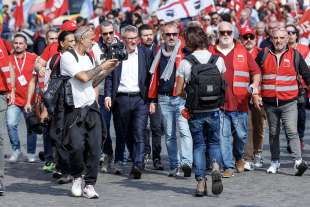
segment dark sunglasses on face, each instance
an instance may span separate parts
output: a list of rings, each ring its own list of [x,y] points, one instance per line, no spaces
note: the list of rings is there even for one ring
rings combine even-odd
[[[223,36],[227,34],[229,36],[233,35],[232,34],[232,31],[219,31],[219,33],[222,37]]]
[[[178,36],[178,33],[165,33],[165,37],[166,36],[170,37],[171,36],[175,37]]]
[[[111,32],[102,33],[103,36],[112,35],[115,33],[113,31],[109,31]]]
[[[298,33],[295,31],[287,31],[288,33],[288,35],[294,35]]]
[[[248,39],[253,40],[255,39],[255,36],[250,34],[249,35],[245,35],[241,37],[245,40],[250,40]]]

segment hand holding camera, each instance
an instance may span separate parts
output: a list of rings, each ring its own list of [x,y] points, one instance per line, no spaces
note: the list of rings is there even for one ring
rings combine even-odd
[[[108,60],[107,60],[101,63],[100,66],[102,69],[102,71],[110,72],[111,71],[116,68],[116,67],[119,63],[120,62],[116,59],[110,59]]]

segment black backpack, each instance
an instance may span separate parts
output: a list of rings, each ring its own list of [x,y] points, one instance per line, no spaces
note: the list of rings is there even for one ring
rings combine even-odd
[[[186,100],[186,106],[189,110],[190,113],[194,113],[203,112],[204,110],[208,110],[218,108],[222,104],[223,104],[225,92],[225,82],[222,75],[216,66],[216,62],[220,56],[214,55],[211,56],[207,64],[201,64],[194,55],[189,55],[184,58],[192,64],[191,71],[191,78],[185,89],[187,97]]]

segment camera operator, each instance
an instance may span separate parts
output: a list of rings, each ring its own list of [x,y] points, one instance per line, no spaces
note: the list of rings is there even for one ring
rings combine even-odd
[[[104,107],[104,98],[105,100],[104,91],[104,81],[102,81],[99,85],[99,103],[101,115],[103,119],[106,123],[107,131],[107,136],[102,149],[103,153],[102,159],[103,162],[101,168],[101,172],[109,172],[112,170],[113,158],[113,152],[112,141],[110,135],[110,130],[111,112]],[[97,63],[98,64],[105,60],[104,56],[108,53],[109,49],[108,48],[114,43],[120,42],[119,41],[115,35],[115,33],[113,25],[114,24],[109,21],[103,21],[100,26],[101,33],[101,37],[99,38],[99,42],[92,47]],[[116,148],[120,147],[119,146],[117,141],[116,144]],[[115,169],[114,172],[115,174]]]
[[[87,198],[97,198],[99,197],[94,188],[97,178],[102,139],[102,124],[98,107],[96,100],[96,96],[94,88],[117,66],[118,60],[114,59],[108,60],[97,66],[94,66],[94,60],[87,52],[92,46],[92,42],[95,36],[94,31],[88,26],[82,26],[75,31],[76,45],[73,49],[63,53],[61,57],[60,64],[61,75],[71,77],[70,81],[72,92],[73,106],[66,106],[65,125],[65,143],[70,152],[70,162],[71,174],[74,178],[71,190],[73,196],[77,197],[82,195]],[[85,186],[82,191],[82,173],[85,173],[84,179],[85,181]],[[66,100],[70,94],[66,93]]]

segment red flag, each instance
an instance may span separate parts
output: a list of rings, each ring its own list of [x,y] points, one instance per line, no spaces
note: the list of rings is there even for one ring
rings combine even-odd
[[[308,37],[308,36],[310,32],[310,9],[308,9],[304,14],[301,19],[300,19],[297,27],[298,27],[300,31],[300,35],[303,37]]]
[[[58,17],[64,14],[68,11],[69,7],[69,3],[68,0],[53,0],[53,5],[52,6],[52,7],[48,9],[48,10],[44,12],[44,18],[45,22],[49,22]],[[45,6],[50,6],[50,3],[52,0],[48,0],[46,3],[49,4]]]
[[[46,0],[45,7],[47,9],[52,8],[54,3],[54,0]]]
[[[23,6],[23,0],[19,0],[17,1],[16,2],[16,7],[13,15],[15,19],[15,29],[18,30],[24,23],[24,14],[23,9],[24,11]]]
[[[111,11],[112,10],[113,0],[105,0],[104,2],[103,11]]]

